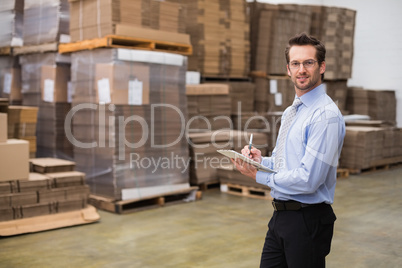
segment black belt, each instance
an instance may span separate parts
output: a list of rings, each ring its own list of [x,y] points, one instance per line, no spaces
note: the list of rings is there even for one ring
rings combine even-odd
[[[295,201],[283,201],[275,200],[271,202],[275,211],[296,211],[302,209],[302,208],[311,206],[318,205],[322,204],[323,203],[317,204],[306,204]]]

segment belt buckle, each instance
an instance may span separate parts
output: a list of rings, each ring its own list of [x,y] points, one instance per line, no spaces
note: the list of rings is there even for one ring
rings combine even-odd
[[[272,204],[275,211],[278,211],[278,209],[277,209],[275,201],[272,201]]]

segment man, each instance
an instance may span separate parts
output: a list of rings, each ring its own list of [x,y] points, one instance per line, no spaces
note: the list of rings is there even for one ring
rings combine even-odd
[[[319,40],[303,33],[291,38],[285,52],[287,63],[287,71],[294,85],[296,94],[294,104],[284,111],[277,141],[272,157],[262,157],[260,151],[253,147],[250,151],[246,145],[242,150],[242,154],[276,171],[278,173],[269,173],[258,171],[252,166],[240,160],[232,161],[240,172],[271,188],[271,194],[274,199],[273,203],[274,213],[268,225],[268,229],[262,253],[260,267],[300,267],[312,268],[325,267],[325,257],[329,254],[333,233],[333,228],[336,217],[331,206],[333,202],[336,180],[336,171],[345,133],[345,126],[343,118],[337,106],[326,93],[322,82],[326,66],[325,61],[325,47]]]

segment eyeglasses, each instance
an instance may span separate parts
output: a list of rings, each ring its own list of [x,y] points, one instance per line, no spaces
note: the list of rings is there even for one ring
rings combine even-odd
[[[299,69],[301,64],[303,64],[304,68],[308,69],[313,67],[317,61],[315,60],[307,60],[302,63],[295,61],[289,63],[289,68],[292,69]]]

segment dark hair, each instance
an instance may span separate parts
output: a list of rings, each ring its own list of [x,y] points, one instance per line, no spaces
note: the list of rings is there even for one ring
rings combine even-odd
[[[289,65],[290,58],[289,60],[289,52],[291,47],[295,45],[297,46],[310,45],[311,45],[316,48],[316,57],[319,65],[321,65],[321,63],[325,61],[326,50],[324,45],[321,41],[314,37],[306,34],[307,33],[300,33],[302,34],[298,34],[290,39],[289,38],[288,45],[285,50],[286,61]],[[322,74],[321,77],[322,81],[324,78],[324,74]]]

